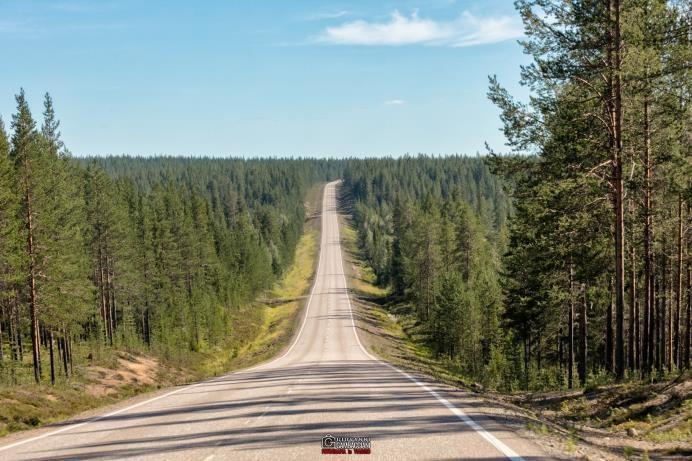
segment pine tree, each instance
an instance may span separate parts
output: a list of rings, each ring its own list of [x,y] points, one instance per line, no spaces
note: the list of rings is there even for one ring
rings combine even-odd
[[[534,267],[529,269],[509,264],[507,273],[515,282],[510,288],[529,297],[520,305],[507,310],[516,320],[534,311],[528,318],[538,318],[560,298],[568,299],[568,342],[573,343],[574,306],[590,304],[591,337],[603,338],[605,347],[590,347],[589,366],[612,369],[617,379],[623,379],[626,365],[649,372],[654,362],[659,368],[675,360],[678,308],[672,301],[681,288],[682,268],[673,269],[669,254],[679,254],[683,244],[680,239],[673,245],[667,235],[683,235],[679,230],[680,197],[690,187],[673,172],[690,169],[678,152],[685,152],[683,121],[688,119],[681,91],[690,80],[683,63],[688,54],[689,26],[675,3],[655,0],[561,2],[524,0],[516,3],[526,25],[527,39],[522,43],[534,62],[522,70],[523,83],[532,88],[533,96],[528,106],[517,102],[491,78],[490,99],[500,107],[506,135],[515,153],[535,153],[535,159],[495,158],[490,163],[508,180],[517,204],[514,241],[510,235],[510,255],[517,254]],[[585,313],[580,312],[579,371],[582,382],[586,375]],[[654,229],[654,223],[677,219],[677,229]],[[545,279],[550,283],[531,287],[526,273],[539,280]],[[551,294],[551,287],[570,287],[556,299]],[[541,237],[552,235],[552,243],[546,247],[539,245]],[[573,288],[576,283],[582,287],[577,303]],[[560,267],[555,261],[569,261],[569,268]],[[643,268],[643,280],[639,281],[638,267]],[[571,366],[568,362],[568,380],[571,384]],[[629,197],[627,217],[624,198]],[[541,252],[540,256],[531,256],[528,251]],[[570,274],[566,281],[556,274]],[[625,309],[625,288],[629,306]]]
[[[10,351],[10,358],[13,367],[16,360],[16,337],[18,333],[18,326],[15,321],[14,313],[19,302],[19,295],[18,290],[23,280],[18,275],[25,273],[21,266],[22,259],[22,243],[19,237],[21,235],[18,218],[19,200],[14,168],[10,159],[10,146],[3,122],[0,117],[0,369],[4,367],[5,357],[5,345],[3,337],[2,325],[3,321],[10,327],[7,334]]]
[[[59,130],[60,122],[56,117],[52,98],[49,93],[46,93],[44,97],[44,102],[43,123],[41,129],[41,133],[49,145],[52,154],[56,155],[62,151],[64,147],[64,144],[61,138],[61,134]]]
[[[36,232],[42,277],[37,287],[42,303],[51,313],[42,320],[49,350],[51,382],[55,384],[54,345],[55,331],[67,336],[79,325],[83,324],[88,316],[92,287],[88,282],[88,268],[83,237],[84,207],[81,181],[74,181],[80,176],[77,167],[64,150],[50,96],[46,95],[45,119],[38,137],[41,165],[39,173],[42,177],[37,191],[35,204],[40,216]]]
[[[35,126],[23,89],[21,89],[19,94],[15,96],[17,105],[17,113],[13,116],[12,125],[13,131],[12,140],[11,159],[15,162],[19,187],[21,191],[21,212],[26,242],[24,257],[28,268],[26,292],[29,302],[29,310],[30,316],[34,378],[37,383],[41,380],[41,360],[39,326],[39,309],[37,295],[37,280],[39,272],[35,237],[36,229],[36,208],[35,203],[38,185],[40,184],[40,158],[41,154]]]

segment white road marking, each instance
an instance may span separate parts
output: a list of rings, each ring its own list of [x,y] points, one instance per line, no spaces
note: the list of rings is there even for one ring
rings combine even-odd
[[[338,214],[337,217],[337,238],[339,245],[341,273],[346,290],[346,295],[351,319],[352,329],[358,345],[364,354],[371,359],[392,369],[404,376],[434,397],[460,419],[490,443],[509,459],[513,461],[525,461],[517,453],[501,441],[484,429],[469,416],[435,391],[409,374],[389,363],[383,361],[375,357],[368,352],[360,341],[355,324],[348,286],[343,267],[343,254],[341,246],[340,231],[338,224]]]

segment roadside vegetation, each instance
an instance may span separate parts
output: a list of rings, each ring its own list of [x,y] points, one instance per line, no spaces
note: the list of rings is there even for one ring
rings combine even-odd
[[[77,336],[71,343],[71,359],[56,358],[55,382],[36,383],[29,379],[32,363],[25,358],[15,360],[5,349],[4,361],[0,361],[0,371],[7,372],[0,384],[0,435],[63,420],[78,413],[145,392],[198,380],[255,364],[270,358],[287,345],[292,336],[305,295],[308,290],[315,270],[318,247],[319,225],[318,212],[321,202],[322,186],[318,183],[307,189],[299,205],[303,208],[300,233],[293,254],[278,275],[266,275],[278,280],[251,300],[225,308],[224,317],[214,321],[222,322],[217,328],[226,325],[227,331],[220,333],[216,342],[206,341],[204,347],[193,347],[188,342],[175,349],[160,349],[156,343],[152,345],[127,339],[126,331],[115,336],[112,344],[105,338]],[[118,307],[117,318],[127,314],[126,307]],[[204,306],[194,304],[190,309],[199,309]]]
[[[522,70],[522,82],[532,94],[528,103],[515,99],[491,76],[488,98],[499,107],[510,151],[477,158],[426,157],[353,161],[344,169],[342,194],[355,228],[354,250],[368,268],[357,265],[353,286],[366,306],[362,321],[376,325],[381,338],[373,340],[373,350],[382,357],[453,384],[461,384],[525,408],[546,422],[532,425],[537,432],[551,431],[551,421],[574,442],[608,443],[620,456],[639,457],[690,454],[690,376],[692,337],[691,243],[692,159],[690,132],[690,35],[692,15],[688,2],[648,0],[575,2],[521,0],[515,3],[525,25],[524,49],[533,61]]]
[[[565,389],[634,381],[650,383],[681,375],[690,368],[692,315],[690,215],[692,163],[690,135],[689,73],[691,14],[688,2],[642,1],[571,2],[522,0],[516,3],[526,29],[525,51],[534,61],[523,70],[523,82],[532,91],[530,105],[516,100],[492,76],[488,96],[499,108],[511,152],[484,158],[428,157],[351,161],[344,170],[344,197],[350,201],[359,246],[380,287],[391,289],[391,297],[402,311],[399,317],[410,335],[423,338],[437,359],[450,361],[468,380],[503,391]]]
[[[632,381],[622,384],[612,383],[610,379],[600,385],[593,383],[589,387],[572,389],[516,390],[499,392],[493,388],[493,382],[468,376],[455,360],[437,354],[419,324],[413,307],[392,296],[391,288],[378,285],[373,269],[366,261],[353,220],[345,213],[342,223],[342,240],[347,258],[345,263],[351,289],[356,301],[356,315],[365,347],[377,356],[405,369],[429,376],[441,382],[474,392],[495,402],[503,402],[509,411],[517,410],[526,418],[526,429],[535,435],[547,449],[572,456],[578,455],[585,459],[622,459],[674,459],[692,455],[692,380],[689,374],[673,374],[654,383]]]
[[[76,366],[108,358],[112,349],[146,353],[174,363],[194,363],[199,353],[210,353],[243,335],[241,321],[248,317],[258,319],[258,314],[238,316],[238,310],[252,303],[284,276],[291,265],[304,228],[306,195],[313,185],[335,174],[329,161],[254,160],[114,157],[74,160],[62,141],[52,99],[45,95],[42,127],[37,128],[24,91],[20,91],[8,135],[0,122],[0,385],[21,386],[28,383],[68,382]]]

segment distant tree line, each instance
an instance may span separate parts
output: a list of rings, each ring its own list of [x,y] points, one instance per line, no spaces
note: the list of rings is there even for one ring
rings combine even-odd
[[[338,174],[335,162],[298,160],[232,160],[117,157],[74,160],[62,143],[51,97],[45,96],[42,126],[37,128],[23,90],[16,96],[17,108],[11,122],[9,136],[0,120],[0,378],[19,384],[26,376],[28,362],[35,382],[72,374],[76,345],[148,349],[168,358],[190,351],[200,351],[223,342],[234,326],[229,323],[229,310],[249,302],[272,284],[290,263],[305,220],[305,196],[310,185]]]

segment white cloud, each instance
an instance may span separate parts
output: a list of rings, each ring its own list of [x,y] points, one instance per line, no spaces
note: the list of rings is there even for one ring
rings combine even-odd
[[[505,16],[491,17],[478,17],[468,12],[462,13],[457,19],[450,21],[438,21],[420,18],[416,10],[409,17],[394,10],[388,22],[370,22],[363,20],[358,20],[344,23],[338,26],[327,27],[317,39],[317,42],[342,45],[393,46],[419,44],[460,47],[494,43],[518,38],[523,35],[523,28],[518,17]]]
[[[400,99],[391,99],[393,100],[388,100],[383,103],[386,105],[392,105],[397,106],[404,105],[405,103],[405,101]]]
[[[337,10],[339,11],[324,12],[312,14],[305,16],[304,19],[308,21],[316,21],[325,20],[336,19],[351,15],[351,12],[344,10]]]

